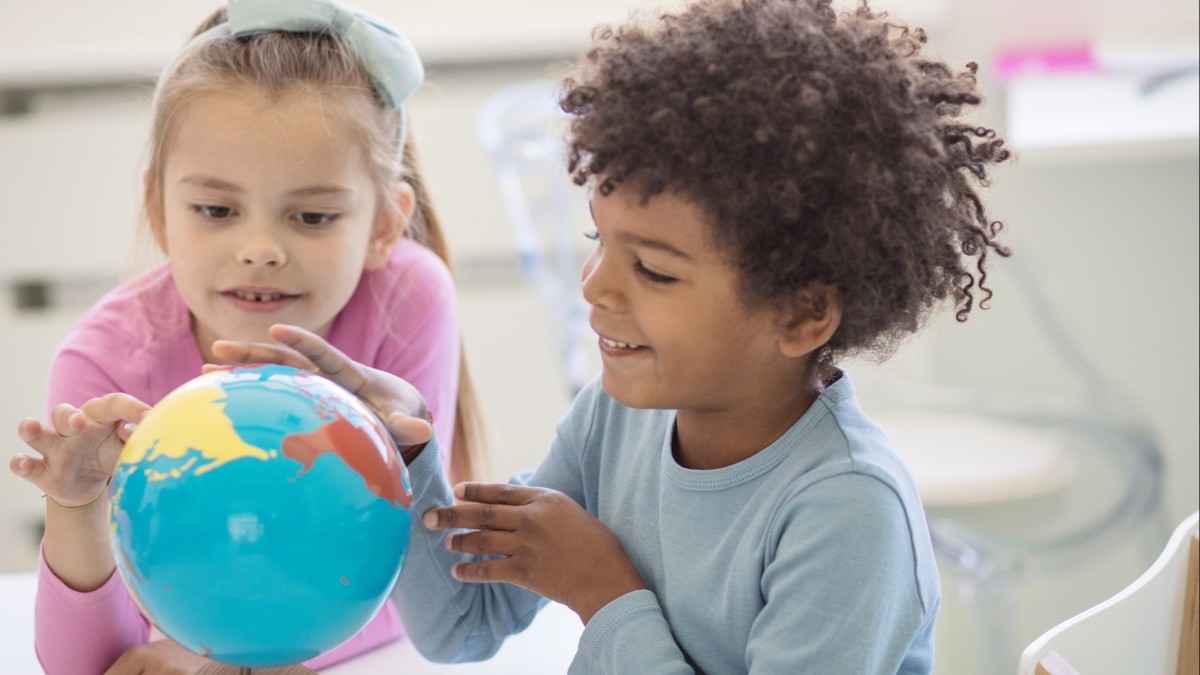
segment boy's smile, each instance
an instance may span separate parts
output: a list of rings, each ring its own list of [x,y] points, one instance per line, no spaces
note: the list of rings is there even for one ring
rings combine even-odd
[[[705,215],[697,206],[670,192],[656,195],[642,206],[637,188],[623,185],[608,195],[593,194],[592,209],[598,242],[584,266],[582,285],[584,297],[591,306],[590,322],[597,335],[603,365],[602,382],[609,395],[629,407],[678,410],[679,457],[698,467],[733,462],[767,445],[799,418],[813,398],[805,379],[806,359],[787,356],[780,349],[781,330],[774,310],[746,308],[740,295],[740,274],[714,242]],[[756,429],[743,429],[745,419],[754,419]]]

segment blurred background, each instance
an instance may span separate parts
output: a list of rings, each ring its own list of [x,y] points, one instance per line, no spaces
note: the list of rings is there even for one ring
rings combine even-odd
[[[994,265],[992,306],[960,326],[948,311],[887,364],[848,364],[853,376],[932,382],[978,393],[1086,401],[1103,389],[1107,406],[1092,411],[1121,418],[1160,465],[1150,486],[1155,512],[1120,529],[1099,548],[1081,548],[1037,576],[1023,574],[1026,548],[983,547],[1010,562],[1010,575],[992,598],[961,580],[961,569],[944,569],[945,604],[938,629],[940,673],[985,672],[986,633],[971,630],[981,609],[1002,606],[1016,649],[1052,625],[1119,590],[1143,570],[1174,524],[1198,507],[1199,313],[1197,81],[1198,6],[1190,0],[892,0],[875,5],[928,31],[931,51],[958,67],[975,60],[987,102],[973,120],[1002,132],[1017,158],[995,174],[987,200],[1021,266]],[[0,225],[0,405],[7,457],[23,448],[14,430],[21,417],[43,415],[45,371],[58,343],[95,298],[156,260],[141,230],[139,213],[150,94],[158,71],[214,6],[209,0],[0,2]],[[570,397],[553,314],[525,275],[494,167],[475,131],[483,104],[500,91],[519,82],[556,77],[600,23],[623,20],[631,10],[670,6],[655,2],[538,0],[448,0],[432,3],[361,0],[355,6],[392,21],[409,36],[427,63],[428,81],[411,102],[411,118],[431,188],[455,256],[466,345],[494,442],[489,475],[498,480],[538,462]],[[931,514],[994,543],[1062,511],[1045,497],[1062,484],[956,503],[954,495],[928,499]],[[36,489],[0,470],[0,573],[35,568],[42,506]],[[1120,469],[1086,486],[1092,495],[1120,491],[1126,476]],[[1077,459],[1063,462],[1075,484],[1095,477]],[[972,445],[973,441],[940,426],[934,440]],[[1078,497],[1069,517],[1085,520],[1091,498]],[[994,456],[1007,457],[1019,440],[996,446]],[[929,458],[912,457],[919,482]]]

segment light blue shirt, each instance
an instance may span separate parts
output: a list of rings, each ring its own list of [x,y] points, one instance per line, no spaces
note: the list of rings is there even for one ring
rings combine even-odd
[[[747,460],[716,470],[690,470],[677,465],[671,451],[674,411],[630,409],[611,399],[596,380],[584,388],[560,423],[550,453],[536,472],[519,475],[513,482],[552,488],[568,494],[614,532],[650,589],[623,595],[602,608],[584,628],[571,674],[804,673],[824,675],[931,672],[933,655],[932,634],[940,600],[937,574],[924,515],[913,481],[885,435],[859,408],[849,377],[843,374],[783,436]],[[510,584],[463,584],[449,576],[450,565],[465,557],[444,550],[443,533],[426,531],[418,519],[427,509],[453,502],[435,452],[424,451],[411,467],[415,521],[408,558],[394,598],[416,648],[433,661],[480,660],[495,652],[506,636],[524,629],[546,600]]]

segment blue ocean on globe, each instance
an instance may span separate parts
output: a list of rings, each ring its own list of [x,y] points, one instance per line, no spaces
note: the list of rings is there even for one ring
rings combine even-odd
[[[120,576],[148,619],[181,645],[213,660],[244,667],[269,667],[303,662],[338,646],[367,624],[383,606],[402,568],[411,526],[411,491],[400,455],[378,418],[355,397],[330,381],[305,371],[274,365],[217,370],[194,379],[168,395],[147,414],[125,446],[110,491],[110,536]]]

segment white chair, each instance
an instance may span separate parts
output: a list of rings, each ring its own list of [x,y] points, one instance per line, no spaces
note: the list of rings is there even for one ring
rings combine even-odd
[[[1178,526],[1162,553],[1150,568],[1128,587],[1101,603],[1057,625],[1032,642],[1021,655],[1018,675],[1196,675],[1199,667],[1197,657],[1200,626],[1198,622],[1198,513],[1194,512]]]
[[[554,315],[564,380],[571,397],[595,374],[589,356],[596,339],[588,324],[588,310],[579,289],[588,214],[585,191],[571,184],[566,168],[564,136],[567,115],[558,107],[556,92],[549,81],[537,80],[514,84],[492,95],[484,104],[477,118],[477,137],[492,160],[494,172],[512,228],[524,278],[538,291],[548,310]]]
[[[998,263],[996,276],[1013,282],[1012,294],[1030,314],[1035,334],[1070,375],[1077,391],[1054,395],[1036,392],[1036,386],[1009,391],[920,382],[918,377],[858,377],[866,411],[879,421],[912,471],[922,495],[944,584],[953,584],[974,638],[974,674],[1002,675],[1013,672],[1021,644],[1029,639],[1015,619],[1025,613],[1022,592],[1037,577],[1069,581],[1071,573],[1103,559],[1114,550],[1128,551],[1131,544],[1141,569],[1157,556],[1170,530],[1163,518],[1163,456],[1155,437],[1119,388],[1110,385],[1060,323],[1056,312],[1049,306],[1028,263],[1034,251]],[[1039,611],[1062,615],[1078,608],[1054,608],[1050,602]]]

